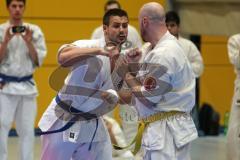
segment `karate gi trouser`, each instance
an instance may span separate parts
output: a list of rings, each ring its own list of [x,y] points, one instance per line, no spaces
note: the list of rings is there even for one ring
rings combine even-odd
[[[126,142],[131,142],[135,137],[137,133],[138,129],[138,122],[136,121],[132,121],[132,119],[136,119],[137,114],[138,114],[135,108],[133,107],[135,106],[121,105],[120,109],[118,110],[120,110],[120,114],[122,117],[122,127],[124,135],[126,138]],[[134,145],[133,145],[129,148],[133,150],[134,149]]]
[[[63,141],[63,136],[64,132],[58,132],[60,133],[49,134],[41,136],[42,145],[42,149],[41,160],[112,160],[112,147],[110,137],[108,136],[107,140],[104,141],[92,142],[91,147],[91,149],[89,149],[90,143],[83,143],[77,142]],[[61,121],[59,120],[55,122],[55,124],[49,129],[51,130],[55,130],[61,128]],[[91,134],[93,133],[88,133]]]
[[[7,160],[7,142],[9,130],[10,130],[13,122],[15,120],[16,125],[16,129],[19,136],[20,146],[21,147],[20,152],[21,153],[20,158],[22,160],[33,160],[34,144],[34,123],[36,115],[37,106],[36,104],[36,100],[34,96],[29,96],[11,95],[0,93],[0,159],[3,160]]]
[[[237,99],[239,99],[240,101],[240,79],[237,79],[235,82],[234,97],[233,97],[231,110],[229,124],[227,136],[227,159],[230,160],[240,160],[240,122],[240,102],[237,103]]]
[[[149,150],[151,149],[146,150],[143,145],[142,151],[143,149],[143,160],[191,160],[190,155],[190,143],[187,144],[179,148],[175,145],[174,139],[171,132],[170,131],[167,126],[165,135],[165,142],[164,147],[160,150]]]

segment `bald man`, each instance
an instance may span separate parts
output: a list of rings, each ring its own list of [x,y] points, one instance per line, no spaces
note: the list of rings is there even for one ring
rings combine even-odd
[[[153,2],[144,5],[141,9],[139,15],[139,21],[142,39],[146,42],[150,42],[153,48],[144,56],[143,64],[138,71],[136,79],[129,71],[125,76],[125,80],[131,89],[127,94],[125,93],[123,98],[125,102],[129,102],[129,97],[134,96],[135,105],[142,123],[139,127],[144,130],[142,137],[141,146],[144,153],[143,160],[190,160],[190,142],[197,138],[197,131],[192,119],[190,113],[195,103],[195,79],[194,74],[186,57],[183,50],[175,37],[168,32],[165,23],[165,13],[163,8],[160,4]]]

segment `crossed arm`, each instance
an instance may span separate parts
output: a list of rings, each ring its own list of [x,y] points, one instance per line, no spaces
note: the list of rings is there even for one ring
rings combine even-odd
[[[58,61],[61,66],[66,67],[72,66],[74,64],[78,61],[81,60],[87,56],[100,55],[108,55],[108,53],[102,48],[82,48],[72,45],[66,45],[64,48],[60,49],[59,53],[58,54]]]

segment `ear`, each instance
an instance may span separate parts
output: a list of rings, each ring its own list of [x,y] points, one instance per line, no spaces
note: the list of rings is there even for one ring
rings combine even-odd
[[[107,29],[107,25],[103,25],[103,31],[106,31]]]
[[[107,25],[103,25],[103,32],[105,36],[108,34],[108,26]]]
[[[144,27],[146,27],[149,23],[149,22],[147,17],[143,17],[143,18],[142,22]]]

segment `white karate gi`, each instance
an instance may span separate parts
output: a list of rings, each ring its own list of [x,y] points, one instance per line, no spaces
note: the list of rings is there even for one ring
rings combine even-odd
[[[159,64],[164,66],[167,68],[167,72],[159,77],[153,77],[172,85],[172,89],[163,95],[158,95],[151,97],[146,97],[151,103],[155,103],[157,106],[152,105],[145,106],[136,96],[136,107],[140,117],[143,118],[160,112],[179,111],[187,113],[183,115],[177,115],[160,121],[156,121],[148,125],[143,134],[142,143],[142,147],[144,154],[144,160],[157,160],[161,159],[166,160],[190,160],[189,150],[190,148],[189,143],[193,140],[197,138],[197,131],[190,115],[189,114],[195,103],[195,81],[194,74],[188,61],[177,41],[177,39],[168,32],[166,32],[153,49],[149,52],[147,54],[144,59],[144,63],[153,64]],[[138,76],[142,76],[152,71],[143,68],[139,70]],[[145,97],[146,95],[145,88],[142,86],[142,92]],[[162,86],[155,86],[157,88]]]
[[[112,160],[112,148],[110,138],[102,118],[100,116],[98,119],[98,127],[96,127],[96,120],[84,121],[78,121],[70,128],[66,131],[42,136],[43,143],[41,160],[51,160],[55,159],[60,160],[71,160],[69,159],[78,160]],[[68,76],[65,81],[65,84],[74,86],[92,88],[92,89],[107,90],[113,88],[111,77],[110,62],[108,57],[102,56],[98,56],[92,57],[85,60],[88,64],[80,65],[76,64],[73,68],[75,68]],[[77,109],[86,112],[92,110],[98,106],[102,103],[102,99],[94,98],[90,95],[77,95],[65,94],[60,92],[59,95],[62,100],[73,100],[72,106]],[[42,131],[46,131],[58,129],[62,127],[66,122],[63,121],[56,116],[55,110],[57,107],[55,99],[54,99],[45,112],[42,117],[39,123],[39,127]],[[97,40],[80,40],[73,43],[77,47],[89,48],[94,47],[104,47],[105,43],[104,39],[99,39]],[[102,63],[102,67],[97,66],[93,67],[95,64],[90,61],[92,59],[98,59]],[[85,76],[89,73],[95,78],[91,80]],[[73,133],[75,137],[71,137],[71,133]],[[89,148],[90,144],[92,146],[90,150]],[[96,135],[94,136],[95,131],[96,131]],[[91,69],[88,70],[89,66]]]
[[[183,49],[185,54],[187,57],[190,63],[196,78],[198,78],[202,75],[204,67],[203,60],[201,55],[199,51],[193,42],[180,36],[178,37],[178,41]],[[196,103],[195,106],[192,111],[192,116],[194,120],[195,124],[198,128],[199,124],[198,115],[198,107]]]
[[[36,86],[37,85],[33,85],[34,81],[32,78],[30,81],[22,82],[8,82],[4,85],[3,89],[0,89],[0,156],[1,160],[7,160],[7,143],[8,133],[12,125],[12,123],[15,119],[16,125],[16,129],[19,136],[20,143],[21,149],[21,153],[20,160],[33,160],[34,142],[34,124],[36,113],[37,108],[36,101],[36,97],[38,93]],[[34,73],[36,67],[29,55],[29,51],[24,41],[20,35],[18,36],[15,35],[8,43],[6,56],[4,58],[0,63],[0,73],[10,76],[18,77],[22,77],[30,75]],[[43,34],[41,30],[38,26],[28,23],[24,23],[25,26],[29,26],[33,33],[33,38],[32,42],[37,52],[39,63],[41,65],[46,54],[46,47],[44,38]],[[2,43],[4,39],[6,29],[10,26],[10,22],[5,23],[0,25],[0,43]]]
[[[126,105],[120,105],[120,113],[119,113],[122,118],[122,125],[124,134],[126,138],[126,141],[129,142],[135,137],[138,126],[137,122],[136,122],[129,120],[129,117],[135,117],[137,118],[135,114],[136,113],[136,109],[132,106]],[[131,42],[132,44],[126,48],[126,43],[121,46],[123,46],[121,52],[122,53],[124,54],[127,49],[134,48],[141,48],[142,44],[142,40],[137,31],[133,26],[129,25],[128,26],[128,32],[127,41]],[[96,39],[104,37],[103,26],[100,26],[96,28],[92,34],[91,39]],[[112,117],[112,113],[109,114],[109,116]],[[124,84],[125,88],[126,87],[128,86]],[[127,117],[125,116],[127,113]],[[123,141],[125,141],[124,139]],[[129,47],[131,48],[128,48]]]
[[[191,42],[191,41],[180,36],[178,37],[178,41],[183,49],[185,54],[187,57],[192,67],[194,73],[196,77],[196,78],[200,77],[202,73],[204,68],[203,61],[202,57],[199,51],[193,42]]]
[[[120,112],[120,116],[122,119],[122,126],[124,134],[128,143],[132,142],[136,135],[138,130],[138,115],[137,111],[135,107],[127,104],[124,104],[123,106],[122,104],[119,110]],[[142,55],[140,60],[139,63],[143,63],[144,58],[148,52],[152,49],[151,44],[148,42],[141,47],[141,49]],[[129,148],[133,150],[134,148],[134,144]],[[127,87],[127,84],[124,83],[124,87],[128,88]]]
[[[228,160],[239,160],[240,158],[240,34],[236,34],[236,35],[231,36],[228,41],[228,53],[230,61],[233,64],[235,72],[237,76],[235,81],[234,96],[233,95],[231,110],[229,123],[227,137],[227,146]]]

